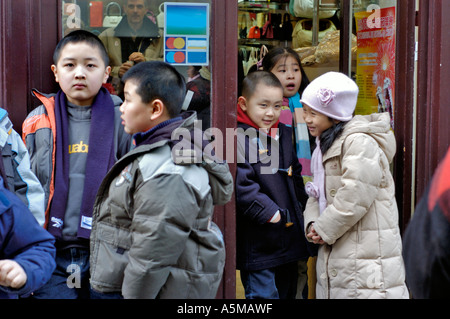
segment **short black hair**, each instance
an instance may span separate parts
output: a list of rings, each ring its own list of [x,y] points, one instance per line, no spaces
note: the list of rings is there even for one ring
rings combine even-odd
[[[244,79],[242,85],[242,96],[249,100],[255,92],[257,85],[262,84],[266,85],[270,87],[275,87],[280,88],[283,92],[283,87],[279,79],[271,72],[258,70],[248,74]]]
[[[186,83],[184,77],[170,64],[160,61],[150,61],[146,62],[142,62],[137,64],[127,71],[122,78],[123,82],[131,81],[137,86],[136,93],[140,96],[143,103],[149,103],[159,98],[164,104],[171,118],[173,118],[180,114],[181,110],[186,94]]]
[[[84,30],[75,30],[66,35],[57,45],[54,51],[53,57],[53,61],[56,66],[60,58],[61,52],[66,45],[70,43],[78,43],[83,42],[88,44],[99,49],[103,60],[105,64],[105,67],[109,65],[109,58],[108,53],[104,45],[100,39],[94,34],[88,31]]]

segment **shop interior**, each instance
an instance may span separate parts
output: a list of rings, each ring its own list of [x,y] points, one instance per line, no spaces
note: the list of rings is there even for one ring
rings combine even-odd
[[[393,122],[395,67],[395,44],[396,0],[352,0],[350,8],[343,8],[340,0],[270,0],[264,1],[238,0],[238,71],[239,80],[251,70],[272,47],[292,47],[300,56],[303,68],[310,82],[327,71],[342,71],[352,77],[358,84],[361,90],[356,114],[366,114],[388,110],[392,115]],[[100,36],[109,28],[115,28],[123,18],[125,11],[123,0],[111,1],[68,0],[62,2],[63,13],[61,19],[62,35],[79,28],[88,30]],[[161,0],[149,0],[146,17],[158,26],[160,39],[164,37],[164,4],[170,2]],[[208,71],[208,80],[211,80],[210,72],[214,72],[210,66],[211,53],[209,50],[208,59],[201,64],[193,65],[188,61],[173,63],[189,82],[191,78],[188,72],[189,66],[195,66],[197,71],[202,68]],[[210,0],[192,0],[188,1],[176,0],[169,3],[204,3],[211,4]],[[342,38],[347,40],[348,48],[342,53]],[[167,52],[161,50],[157,59],[166,59]],[[342,60],[348,65],[347,70],[342,70]]]

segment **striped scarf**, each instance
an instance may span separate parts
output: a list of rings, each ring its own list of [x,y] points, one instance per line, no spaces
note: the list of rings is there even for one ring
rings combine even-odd
[[[298,159],[302,166],[302,174],[305,182],[312,180],[311,165],[311,153],[309,135],[308,129],[303,117],[303,107],[300,101],[300,94],[299,93],[289,98],[285,98],[284,101],[285,109],[282,110],[279,121],[286,125],[290,126],[294,126],[296,151]]]

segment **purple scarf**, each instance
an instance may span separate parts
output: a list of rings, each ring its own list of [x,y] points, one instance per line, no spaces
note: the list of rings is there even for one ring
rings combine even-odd
[[[87,158],[83,196],[80,212],[80,221],[78,231],[78,237],[89,239],[90,233],[90,222],[96,195],[99,187],[104,177],[115,162],[114,149],[114,104],[110,95],[104,88],[101,88],[94,101],[92,107],[91,125],[89,139],[89,150]],[[48,231],[58,239],[62,239],[62,223],[59,221],[64,221],[64,217],[66,208],[68,193],[69,182],[68,125],[68,116],[66,107],[66,95],[60,90],[55,98],[56,142],[55,184],[55,190],[50,210],[50,218],[48,226]]]

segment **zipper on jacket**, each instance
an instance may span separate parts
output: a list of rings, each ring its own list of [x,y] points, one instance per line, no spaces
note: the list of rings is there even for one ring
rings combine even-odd
[[[357,226],[356,235],[356,243],[359,244],[361,235],[361,226],[359,221],[356,226]]]
[[[329,250],[326,262],[326,266],[327,284],[327,299],[330,299],[330,282],[329,265],[329,261],[331,254],[332,250],[332,246],[330,244],[329,249]]]

